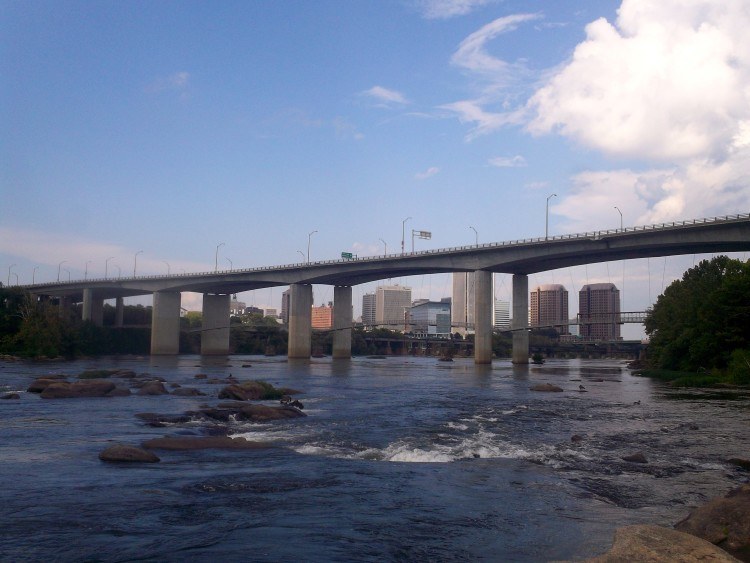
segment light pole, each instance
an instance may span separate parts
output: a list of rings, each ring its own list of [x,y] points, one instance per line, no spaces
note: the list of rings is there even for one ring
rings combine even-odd
[[[402,235],[401,248],[401,252],[402,256],[404,254],[405,236],[405,225],[408,220],[412,219],[412,217],[408,217],[402,221]]]
[[[613,207],[619,212],[621,221],[620,222],[620,229],[622,232],[623,228],[623,216],[622,212],[617,205]]]
[[[8,274],[7,285],[10,286],[11,270],[11,269],[17,265],[18,264],[13,264],[9,266],[8,270]]]
[[[308,265],[310,261],[310,252],[311,236],[319,231],[315,230],[308,234],[308,238],[307,257],[307,261]]]
[[[378,239],[384,244],[384,256],[387,255],[387,245],[385,241],[382,238]]]
[[[133,276],[135,279],[136,275],[137,257],[137,256],[142,253],[143,253],[143,250],[139,250],[139,251],[135,253],[134,260],[134,265]]]
[[[171,270],[170,265],[167,261],[163,261],[163,263],[165,263],[167,267],[167,275],[170,276],[171,274]]]
[[[477,231],[473,226],[469,226],[469,228],[473,230],[475,232],[475,236],[476,246],[478,246],[478,235]]]
[[[85,267],[84,280],[87,280],[88,265],[93,261],[90,260],[88,261],[86,261]]]
[[[72,281],[71,280],[71,273],[69,269],[65,269],[62,271],[67,272],[68,276],[68,282]]]
[[[36,266],[33,268],[32,275],[32,285],[36,284],[35,283],[35,274],[36,270],[40,267]]]
[[[624,260],[622,264],[623,269],[622,276],[621,299],[621,310],[625,310],[624,303],[624,292],[625,270]],[[621,211],[617,205],[613,207],[619,212],[621,221],[620,222],[620,231],[623,231],[623,215]]]
[[[121,276],[121,269],[118,264],[114,264],[112,265],[118,269],[118,280]]]
[[[59,283],[60,279],[61,265],[67,262],[66,260],[59,262],[58,267],[58,271],[57,280]]]
[[[215,257],[215,272],[218,271],[218,255],[220,247],[225,245],[225,243],[221,242],[216,246]]]
[[[553,193],[554,194],[549,195],[546,200],[546,205],[545,226],[545,240],[549,239],[548,238],[548,225],[549,205],[549,201],[552,197],[556,197],[558,195]]]
[[[234,270],[233,269],[233,263],[231,259],[227,257],[224,258],[229,262],[230,267],[230,271]]]
[[[107,279],[108,273],[108,264],[109,260],[113,259],[115,257],[108,257],[105,261],[105,279]]]
[[[302,257],[304,263],[306,261],[306,257],[304,253],[302,251],[299,250],[297,251]]]
[[[18,274],[14,272],[13,275],[15,276],[16,280],[16,286],[20,285],[19,284],[19,278]]]

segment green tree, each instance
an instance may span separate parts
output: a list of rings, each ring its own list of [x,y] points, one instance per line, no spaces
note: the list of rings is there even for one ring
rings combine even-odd
[[[649,337],[648,354],[650,363],[656,368],[681,371],[724,370],[728,367],[733,351],[750,348],[750,263],[719,256],[709,261],[705,260],[686,272],[681,279],[674,282],[660,296],[645,321],[645,330]]]

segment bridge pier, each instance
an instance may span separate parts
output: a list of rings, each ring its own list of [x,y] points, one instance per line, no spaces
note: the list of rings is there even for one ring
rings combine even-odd
[[[492,272],[481,270],[474,271],[475,288],[474,293],[475,301],[474,305],[475,327],[474,354],[475,364],[490,364],[492,360],[492,301],[493,297],[492,290]]]
[[[83,294],[82,320],[91,322],[97,326],[103,326],[103,305],[104,299],[98,296],[93,289],[87,288],[83,290]]]
[[[513,312],[511,324],[512,334],[512,363],[517,364],[528,364],[529,360],[529,351],[528,312],[529,303],[528,276],[525,274],[514,274],[512,280],[512,308]]]
[[[116,297],[115,314],[115,320],[114,327],[123,327],[124,321],[124,301],[123,297]]]
[[[309,359],[311,354],[311,331],[312,285],[295,283],[290,285],[289,322],[288,329],[288,358],[293,359]]]
[[[151,355],[176,355],[179,351],[180,316],[181,292],[158,291],[153,294],[152,322],[151,335]]]
[[[352,314],[352,286],[334,286],[333,337],[333,344],[332,357],[335,359],[346,359],[351,358],[351,336]]]
[[[229,355],[230,331],[230,294],[203,294],[202,326],[201,335],[201,355]]]

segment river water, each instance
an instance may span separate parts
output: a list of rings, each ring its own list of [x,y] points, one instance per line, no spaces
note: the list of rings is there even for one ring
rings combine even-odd
[[[309,561],[540,561],[583,558],[607,551],[616,527],[634,523],[674,524],[694,507],[747,481],[749,474],[726,463],[730,457],[749,457],[750,395],[746,392],[677,391],[647,379],[631,376],[622,361],[552,360],[542,366],[517,367],[498,359],[491,366],[475,366],[470,358],[447,363],[425,358],[287,361],[284,357],[174,358],[106,358],[60,363],[0,362],[0,391],[22,391],[20,400],[0,400],[0,560],[7,561],[235,561],[277,561],[287,557]],[[216,432],[195,421],[159,429],[145,425],[135,413],[180,414],[217,401],[220,386],[194,377],[201,372],[212,378],[259,379],[300,390],[307,417],[266,423],[230,422],[229,434],[273,443],[267,450],[159,452],[160,464],[106,464],[97,457],[112,442],[134,444],[163,435]],[[50,374],[75,375],[90,368],[122,368],[161,377],[168,382],[201,389],[207,397],[168,396],[45,400],[24,390],[35,377]],[[530,391],[536,383],[551,383],[564,388],[562,394]],[[641,451],[647,464],[627,462],[620,458]]]

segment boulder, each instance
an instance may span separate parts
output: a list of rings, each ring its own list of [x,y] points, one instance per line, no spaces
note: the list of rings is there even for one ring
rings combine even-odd
[[[252,442],[241,437],[233,438],[226,436],[175,436],[152,439],[147,441],[142,444],[144,448],[172,450],[227,449],[255,449],[271,447],[270,444],[263,442]]]
[[[297,418],[306,416],[303,412],[293,407],[282,406],[274,407],[262,405],[239,403],[220,403],[217,408],[208,408],[202,409],[195,414],[215,420],[228,421],[232,418],[236,420],[265,421]]]
[[[547,383],[542,384],[538,384],[530,388],[532,391],[547,392],[562,392],[563,389],[555,385]]]
[[[713,499],[706,504],[693,510],[689,516],[674,526],[677,530],[697,536],[714,544],[746,561],[750,559],[750,485],[746,484],[729,492],[725,497]]]
[[[27,389],[28,392],[35,393],[41,393],[47,387],[53,383],[62,382],[67,379],[56,376],[48,376],[46,377],[38,378],[31,383]]]
[[[0,396],[0,399],[7,400],[11,400],[20,399],[20,395],[17,393],[5,393],[4,395]]]
[[[109,397],[122,397],[129,396],[132,394],[131,393],[130,389],[120,387],[116,387],[106,395]]]
[[[162,415],[154,413],[137,413],[135,416],[149,425],[153,427],[162,427],[168,424],[183,424],[191,421],[193,419],[188,415]]]
[[[750,471],[750,460],[738,458],[732,458],[728,460],[727,459],[727,463],[737,466],[745,470]]]
[[[40,396],[45,399],[71,398],[94,397],[105,397],[116,388],[116,385],[110,381],[93,379],[71,383],[67,382],[56,382],[49,385],[42,391]]]
[[[627,462],[644,464],[648,463],[648,461],[644,454],[640,452],[626,456],[622,456],[624,457],[620,458]]]
[[[634,525],[620,528],[615,531],[614,543],[610,551],[600,556],[586,560],[589,563],[622,563],[634,561],[649,563],[660,563],[672,561],[678,561],[686,563],[699,562],[737,562],[730,555],[703,539],[678,531],[654,525]]]
[[[173,390],[171,394],[178,396],[202,396],[206,394],[195,388],[184,387],[180,387]]]
[[[118,445],[110,446],[99,454],[99,459],[106,462],[146,462],[150,463],[159,462],[160,458],[153,453],[144,449],[138,447],[127,445]]]
[[[229,385],[220,390],[218,397],[220,399],[236,400],[241,401],[246,401],[250,398],[247,393],[243,388],[238,385]]]
[[[168,392],[164,385],[161,381],[150,381],[142,386],[138,391],[137,394],[142,396],[147,395],[159,395],[168,394]]]

